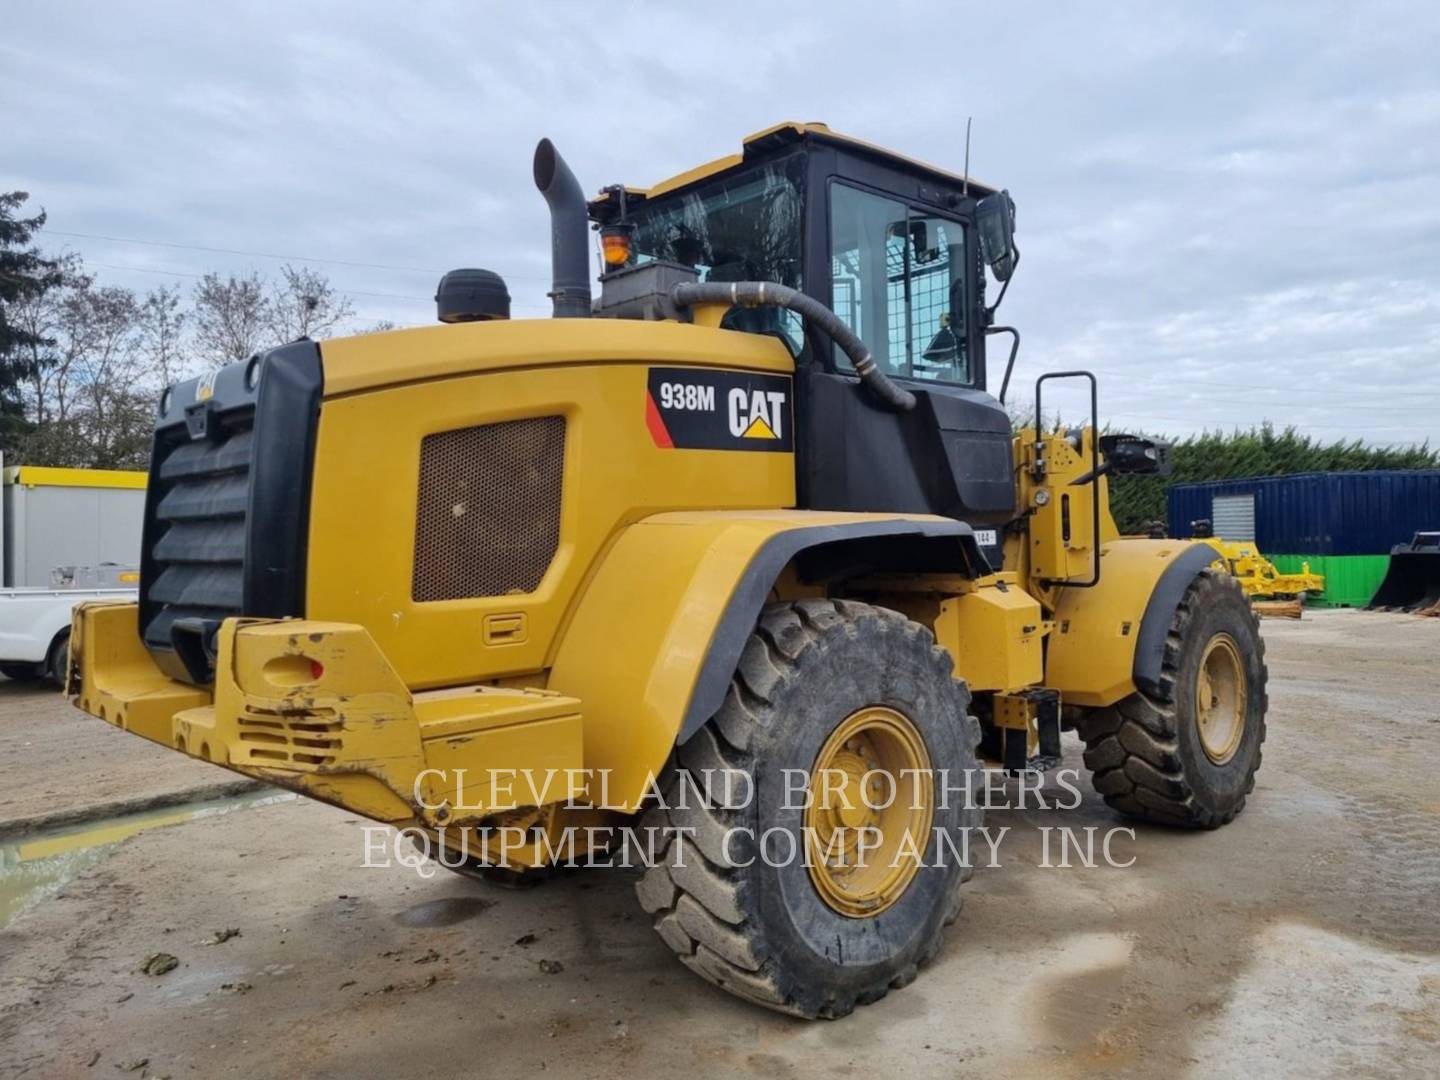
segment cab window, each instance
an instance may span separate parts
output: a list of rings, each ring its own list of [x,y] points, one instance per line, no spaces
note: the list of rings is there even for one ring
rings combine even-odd
[[[971,382],[965,319],[965,236],[959,223],[910,209],[905,203],[833,182],[830,189],[832,309],[860,336],[881,368],[896,377],[963,383]]]
[[[774,281],[796,289],[802,288],[801,259],[804,159],[798,156],[639,205],[628,217],[635,225],[633,240],[636,262],[642,264],[660,258],[693,267],[701,282]],[[801,317],[781,308],[736,308],[725,314],[723,328],[759,333],[775,333],[785,338],[796,353],[805,345]]]

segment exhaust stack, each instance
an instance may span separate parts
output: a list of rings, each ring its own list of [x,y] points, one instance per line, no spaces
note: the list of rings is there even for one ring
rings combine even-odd
[[[550,140],[540,140],[535,152],[533,167],[534,181],[550,208],[552,241],[552,289],[549,294],[553,303],[553,318],[589,317],[592,313],[591,304],[587,206],[579,183]]]

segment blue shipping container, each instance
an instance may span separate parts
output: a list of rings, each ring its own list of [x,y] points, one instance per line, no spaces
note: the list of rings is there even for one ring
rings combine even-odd
[[[1332,555],[1388,554],[1393,545],[1408,542],[1416,531],[1440,529],[1440,470],[1396,470],[1388,471],[1313,473],[1173,485],[1167,492],[1168,523],[1171,536],[1190,537],[1192,520],[1213,519],[1213,496],[1254,494],[1255,542],[1262,553]]]

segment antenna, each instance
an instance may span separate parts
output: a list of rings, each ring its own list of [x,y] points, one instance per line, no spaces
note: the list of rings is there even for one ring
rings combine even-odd
[[[962,195],[968,196],[971,128],[972,117],[967,116],[967,120],[965,146],[965,158]]]

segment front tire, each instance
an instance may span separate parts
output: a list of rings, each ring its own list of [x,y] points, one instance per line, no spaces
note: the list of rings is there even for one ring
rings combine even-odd
[[[636,890],[660,937],[697,974],[729,992],[773,1009],[809,1018],[837,1018],[910,982],[941,946],[943,929],[959,912],[961,883],[970,873],[958,856],[963,830],[979,828],[980,812],[959,788],[975,773],[979,725],[967,715],[968,693],[928,630],[894,611],[847,601],[807,600],[768,606],[747,645],[721,712],[676,751],[672,768],[660,786],[664,802],[647,813],[645,836],[667,838]],[[835,838],[834,824],[865,803],[837,795],[843,784],[879,783],[894,770],[900,772],[895,803],[906,812],[873,818],[880,845],[865,868],[835,853],[830,860],[808,843]],[[814,770],[824,761],[837,786],[822,797]],[[891,841],[909,835],[913,860]]]
[[[1188,586],[1168,631],[1157,697],[1138,691],[1111,707],[1086,712],[1078,724],[1094,786],[1110,806],[1131,817],[1180,827],[1215,828],[1230,822],[1243,809],[1261,759],[1267,707],[1267,671],[1258,620],[1237,580],[1225,572],[1206,568]]]

